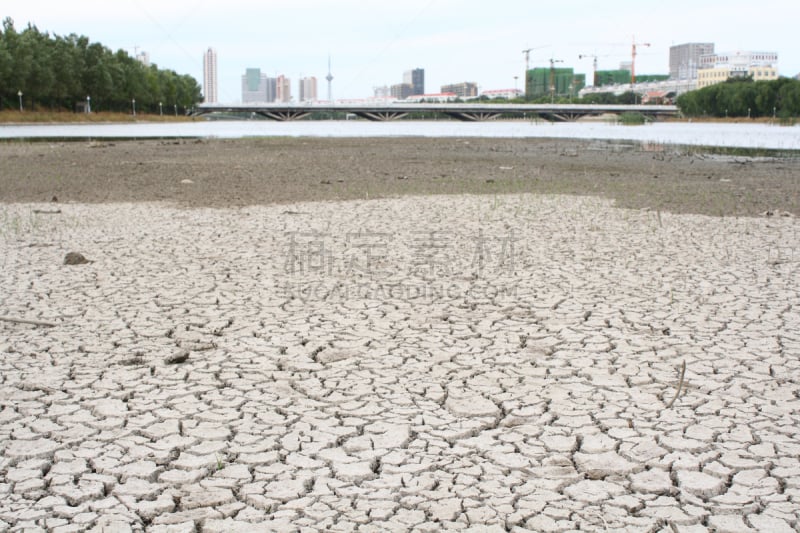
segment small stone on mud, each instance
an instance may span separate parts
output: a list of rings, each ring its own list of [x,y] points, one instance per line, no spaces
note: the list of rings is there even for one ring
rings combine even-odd
[[[179,364],[185,362],[189,357],[189,350],[182,350],[172,355],[168,356],[164,358],[164,364]]]
[[[76,252],[70,252],[65,255],[64,261],[64,265],[75,265],[86,264],[90,262],[87,258],[80,253]]]
[[[182,181],[181,179],[181,184],[193,184],[194,182],[192,180],[188,179],[183,179]]]

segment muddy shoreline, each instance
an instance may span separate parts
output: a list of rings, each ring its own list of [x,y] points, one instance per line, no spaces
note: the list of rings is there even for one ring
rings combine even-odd
[[[723,216],[756,216],[767,212],[800,214],[800,158],[754,158],[742,156],[712,156],[697,150],[665,145],[630,145],[618,142],[552,139],[446,138],[267,138],[227,140],[170,140],[67,142],[0,142],[0,202],[9,203],[53,201],[77,203],[138,202],[164,201],[186,207],[225,207],[441,194],[485,194],[494,195],[526,193],[590,195],[611,198],[621,207]]]

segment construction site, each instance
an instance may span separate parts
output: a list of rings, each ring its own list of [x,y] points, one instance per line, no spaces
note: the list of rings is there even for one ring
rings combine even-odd
[[[681,83],[677,80],[672,80],[670,74],[636,74],[636,59],[639,48],[652,46],[646,42],[637,42],[635,37],[629,45],[630,53],[629,59],[621,54],[579,54],[578,60],[592,59],[592,77],[587,84],[586,74],[577,74],[574,68],[566,65],[566,60],[552,57],[547,60],[548,66],[530,68],[530,55],[532,51],[548,47],[535,47],[521,50],[525,57],[525,99],[534,100],[550,97],[552,103],[557,99],[580,97],[587,94],[609,92],[617,94],[630,91],[643,96],[666,98],[694,88],[694,84]],[[598,58],[613,58],[625,57],[617,69],[598,69]],[[608,44],[609,47],[623,46],[619,44]]]

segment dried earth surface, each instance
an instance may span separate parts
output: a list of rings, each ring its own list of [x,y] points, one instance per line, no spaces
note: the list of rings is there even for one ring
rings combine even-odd
[[[238,140],[180,140],[112,142],[0,142],[0,202],[49,202],[54,196],[61,201],[82,203],[168,201],[191,207],[221,207],[311,201],[366,199],[404,195],[537,193],[593,195],[615,199],[617,206],[720,216],[757,215],[772,209],[800,214],[800,156],[777,159],[711,155],[700,148],[679,148],[662,145],[636,145],[623,142],[535,139],[379,138],[375,139],[307,138],[269,138]]]
[[[266,140],[0,145],[0,315],[39,323],[0,322],[0,530],[59,531],[550,531],[585,530],[675,531],[795,531],[800,525],[800,226],[796,218],[798,166],[792,161],[713,158],[656,147],[657,152],[600,150],[595,143],[501,140]]]

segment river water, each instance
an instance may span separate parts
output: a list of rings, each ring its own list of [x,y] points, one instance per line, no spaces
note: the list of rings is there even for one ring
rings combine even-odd
[[[487,122],[425,121],[370,122],[362,120],[342,121],[307,121],[285,122],[263,121],[227,121],[199,119],[193,122],[165,123],[148,123],[12,125],[0,125],[0,139],[72,139],[76,140],[110,138],[232,138],[285,136],[290,137],[468,137],[524,138],[565,138],[623,140],[667,144],[796,150],[800,150],[800,126],[784,126],[764,124],[668,123],[656,123],[640,126],[631,126],[601,122],[550,123],[541,121],[491,121]]]

